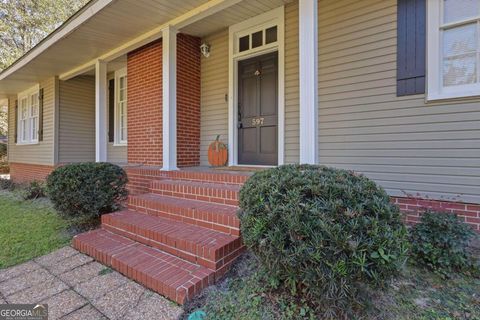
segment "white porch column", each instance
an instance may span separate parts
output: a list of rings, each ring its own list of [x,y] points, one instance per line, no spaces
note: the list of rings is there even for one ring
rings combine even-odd
[[[177,102],[176,100],[177,96],[176,83],[177,79],[176,70],[177,38],[177,32],[173,27],[169,26],[162,30],[163,70],[163,166],[162,170],[177,170],[177,123],[176,114]]]
[[[318,7],[317,0],[299,0],[299,56],[300,116],[300,163],[313,164],[317,163],[318,157],[318,57]]]
[[[106,62],[100,60],[96,62],[95,71],[95,76],[96,80],[95,85],[95,117],[96,139],[96,162],[106,162],[107,160],[107,87],[107,66]]]

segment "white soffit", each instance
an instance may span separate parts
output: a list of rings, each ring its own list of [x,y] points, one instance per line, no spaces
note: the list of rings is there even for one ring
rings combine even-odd
[[[9,68],[0,73],[0,97],[17,92],[23,88],[53,76],[61,74],[81,64],[96,58],[129,40],[137,37],[160,25],[201,5],[208,2],[208,0],[185,0],[179,1],[157,0],[94,0],[89,3],[63,25]]]
[[[245,0],[241,2],[201,20],[191,24],[183,28],[181,32],[201,37],[208,35],[220,30],[225,29],[232,25],[272,10],[292,1],[293,0]]]
[[[282,5],[290,1],[278,0],[184,0],[180,1],[158,0],[93,0],[63,25],[9,68],[0,73],[0,99],[50,77],[57,75],[66,79],[86,72],[92,68],[92,61],[106,56],[114,59],[139,46],[161,37],[161,33],[155,31],[166,24],[176,25],[181,32],[198,36],[204,36]]]

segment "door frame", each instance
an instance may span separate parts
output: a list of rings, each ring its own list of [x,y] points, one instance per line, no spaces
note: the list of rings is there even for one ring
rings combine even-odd
[[[278,119],[277,123],[278,153],[278,165],[284,164],[285,134],[285,99],[284,95],[285,91],[285,62],[284,41],[285,37],[284,24],[284,6],[275,9],[242,22],[229,27],[229,72],[228,109],[228,140],[229,158],[228,162],[229,166],[236,166],[240,165],[251,166],[255,165],[242,164],[238,164],[238,63],[243,60],[262,55],[274,52],[278,52]],[[272,26],[277,26],[277,41],[273,43],[264,45],[254,49],[250,49],[243,52],[237,52],[237,47],[238,39],[245,35],[271,27]]]

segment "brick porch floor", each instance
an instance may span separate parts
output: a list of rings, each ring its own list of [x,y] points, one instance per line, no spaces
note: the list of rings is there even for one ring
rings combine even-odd
[[[237,216],[238,194],[242,185],[252,173],[223,170],[214,170],[200,167],[166,172],[153,167],[129,166],[125,168],[129,176],[131,194],[128,199],[128,206],[126,210],[102,216],[102,227],[97,230],[76,236],[73,242],[75,248],[132,279],[176,302],[182,304],[224,275],[234,261],[244,250],[240,235],[240,222]]]

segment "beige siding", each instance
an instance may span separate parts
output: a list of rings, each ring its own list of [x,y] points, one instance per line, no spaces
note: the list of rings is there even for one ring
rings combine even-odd
[[[285,5],[285,163],[295,163],[299,162],[299,61],[298,56],[299,52],[298,41],[298,1]]]
[[[60,81],[59,126],[59,163],[95,161],[95,81],[94,77],[84,76],[65,81]]]
[[[480,202],[480,115],[479,100],[444,103],[425,103],[424,95],[396,97],[396,0],[371,0],[365,1],[343,0],[319,0],[319,151],[321,164],[357,170],[378,181],[392,195],[403,196],[407,195],[474,202]]]
[[[224,96],[228,93],[228,29],[221,32],[210,36],[204,39],[212,48],[210,57],[206,58],[202,57],[201,64],[201,130],[200,134],[201,138],[201,142],[200,155],[201,165],[208,165],[208,147],[218,134],[221,140],[226,143],[228,142],[228,104]]]
[[[49,165],[54,165],[54,150],[53,146],[54,136],[54,123],[55,101],[55,85],[56,79],[53,77],[40,83],[40,88],[44,88],[44,116],[43,120],[44,134],[44,139],[37,144],[31,145],[15,145],[15,131],[17,127],[15,123],[15,101],[18,97],[9,97],[9,129],[9,144],[8,149],[10,162]]]
[[[127,162],[127,146],[114,146],[112,142],[108,144],[107,153],[107,161],[112,163],[121,164],[126,164]]]

